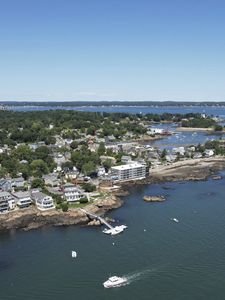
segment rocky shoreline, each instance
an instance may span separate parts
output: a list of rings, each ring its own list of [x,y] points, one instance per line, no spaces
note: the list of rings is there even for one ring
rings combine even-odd
[[[36,229],[45,226],[63,226],[88,224],[90,220],[84,212],[77,208],[75,209],[71,209],[66,212],[56,210],[42,211],[39,210],[34,206],[23,210],[19,210],[0,215],[0,231],[6,231],[12,229],[22,229],[27,231],[32,229]],[[109,211],[109,210],[119,208],[122,204],[122,200],[114,195],[98,200],[84,208],[93,213],[97,214],[102,215]]]
[[[152,169],[148,177],[141,181],[135,183],[142,184],[148,184],[168,182],[179,181],[194,181],[205,180],[217,172],[225,169],[225,157],[218,156],[211,158],[191,159],[183,161],[179,161],[169,165],[164,165],[155,169]]]
[[[113,209],[121,207],[123,202],[119,197],[128,195],[131,187],[142,184],[143,185],[148,184],[169,182],[176,181],[205,180],[210,176],[214,175],[217,172],[225,169],[225,157],[215,157],[211,158],[197,159],[195,160],[191,159],[174,163],[170,165],[164,165],[156,169],[152,169],[149,176],[143,180],[128,182],[121,184],[121,189],[101,199],[97,200],[93,203],[86,206],[85,209],[95,214],[102,215]],[[45,226],[65,226],[83,224],[95,225],[86,215],[86,214],[79,209],[71,209],[67,212],[64,212],[56,210],[52,210],[43,212],[32,206],[30,209],[19,210],[0,215],[0,231],[6,231],[12,229],[18,229],[29,230],[39,228]]]

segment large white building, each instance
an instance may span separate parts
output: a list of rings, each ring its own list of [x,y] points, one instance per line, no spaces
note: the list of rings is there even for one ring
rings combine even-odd
[[[15,198],[17,203],[16,203],[19,208],[23,208],[28,207],[30,206],[32,202],[31,200],[30,193],[28,192],[24,192],[20,191],[18,192],[14,192],[13,195]]]
[[[35,201],[36,205],[39,210],[46,210],[55,208],[54,202],[51,196],[49,196],[41,192],[37,191],[33,191],[31,194],[32,199]]]
[[[84,191],[79,187],[73,184],[69,183],[68,183],[64,185],[63,189],[64,197],[67,201],[68,202],[75,202],[80,201],[81,198],[85,197]]]
[[[116,166],[112,167],[111,170],[111,176],[113,180],[124,181],[134,180],[138,180],[142,179],[146,177],[146,165],[136,162],[132,162],[132,163],[124,165]]]

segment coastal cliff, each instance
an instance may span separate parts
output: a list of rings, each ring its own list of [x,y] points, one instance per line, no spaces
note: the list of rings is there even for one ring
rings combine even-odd
[[[4,214],[0,214],[0,231],[4,231],[12,229],[20,229],[29,230],[37,228],[44,226],[64,226],[80,224],[87,224],[89,221],[89,219],[84,212],[77,208],[64,212],[56,210],[41,211],[33,206],[27,209],[22,209]],[[97,200],[93,203],[85,207],[85,209],[91,212],[101,215],[112,209],[118,208],[122,205],[122,201],[118,198],[113,195],[100,200]]]

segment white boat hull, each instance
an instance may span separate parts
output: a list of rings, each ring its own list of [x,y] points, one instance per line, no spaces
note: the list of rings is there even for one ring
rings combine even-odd
[[[122,277],[116,277],[116,280],[111,281],[113,280],[110,279],[115,277],[111,277],[111,278],[103,283],[103,286],[106,288],[112,288],[119,287],[123,286],[127,284],[127,279]]]

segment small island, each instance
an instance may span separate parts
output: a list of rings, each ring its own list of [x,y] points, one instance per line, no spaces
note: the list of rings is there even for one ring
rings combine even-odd
[[[157,196],[145,195],[143,198],[144,201],[149,202],[162,202],[166,200],[167,199],[163,196]]]

